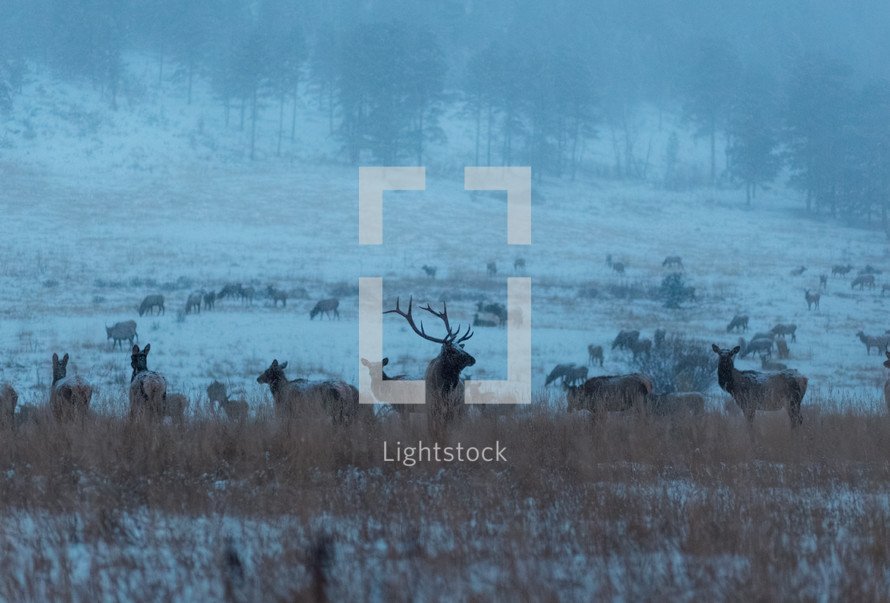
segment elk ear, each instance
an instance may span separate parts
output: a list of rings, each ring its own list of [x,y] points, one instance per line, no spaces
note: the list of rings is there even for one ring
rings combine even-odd
[[[149,353],[150,349],[150,344],[146,344],[146,345],[143,350],[143,352],[146,356]]]
[[[716,344],[712,344],[712,349],[715,353],[719,354],[720,353],[720,349]]]
[[[287,367],[288,363],[288,361],[284,361],[286,362],[280,364],[280,368],[283,369],[285,369]]]
[[[389,361],[388,357],[384,357],[382,361],[382,366],[386,366],[387,365]],[[888,354],[888,357],[890,357],[890,354]]]
[[[138,344],[134,344],[132,352],[134,355],[139,353],[139,348]]]
[[[277,367],[278,366],[278,362],[277,359],[273,359],[271,366],[273,367]]]
[[[740,352],[740,346],[736,346],[732,349],[731,354],[733,356]]]
[[[52,359],[55,366],[59,361],[59,359],[57,353],[53,353]]]
[[[62,359],[61,362],[62,365],[67,365],[69,359],[69,355],[66,353]]]
[[[365,358],[361,358],[361,362],[364,366],[369,368],[371,367],[371,363],[366,359]]]

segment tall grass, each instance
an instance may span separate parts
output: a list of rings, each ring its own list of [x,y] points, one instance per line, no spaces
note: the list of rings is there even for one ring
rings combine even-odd
[[[440,445],[505,446],[507,463],[421,463],[411,467],[383,461],[383,443],[409,445],[428,439],[421,424],[392,419],[337,428],[312,412],[287,424],[276,423],[268,409],[241,425],[201,411],[184,425],[131,423],[119,416],[93,416],[78,424],[57,424],[50,417],[0,433],[0,493],[4,520],[0,529],[0,600],[316,600],[322,592],[332,600],[588,600],[592,598],[647,600],[775,600],[788,599],[883,600],[890,591],[890,421],[876,414],[805,407],[803,427],[792,430],[784,413],[760,413],[750,430],[743,419],[714,412],[671,420],[615,414],[593,423],[584,415],[571,416],[537,405],[499,417],[477,416],[454,428]]]

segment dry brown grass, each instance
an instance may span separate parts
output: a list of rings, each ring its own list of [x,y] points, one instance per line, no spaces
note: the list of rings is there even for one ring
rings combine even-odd
[[[597,423],[534,406],[504,417],[474,418],[455,428],[447,440],[469,446],[505,445],[507,463],[424,463],[409,467],[383,462],[382,442],[407,444],[427,437],[422,429],[396,419],[338,429],[316,414],[284,426],[273,421],[269,410],[239,426],[200,413],[183,426],[132,424],[120,417],[94,416],[79,424],[59,425],[49,419],[0,433],[0,492],[4,519],[0,532],[0,600],[174,599],[179,600],[313,600],[319,579],[331,600],[588,600],[592,598],[635,600],[885,600],[890,589],[890,418],[878,415],[806,408],[804,425],[793,432],[784,413],[761,413],[750,431],[742,418],[713,413],[673,420],[614,414]]]

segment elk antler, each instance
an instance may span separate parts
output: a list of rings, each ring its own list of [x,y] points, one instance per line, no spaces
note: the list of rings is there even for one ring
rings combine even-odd
[[[416,333],[425,339],[439,344],[452,343],[460,343],[472,337],[469,325],[466,332],[461,338],[456,339],[461,331],[459,326],[456,333],[452,332],[447,315],[447,307],[443,302],[443,312],[439,313],[432,309],[429,304],[421,309],[425,310],[443,320],[448,334],[443,338],[435,338],[425,333],[422,321],[420,327],[418,328],[412,315],[413,296],[409,300],[408,312],[402,312],[399,306],[399,298],[397,298],[396,309],[385,311],[384,314],[390,313],[394,313],[398,314],[406,319],[408,323]]]

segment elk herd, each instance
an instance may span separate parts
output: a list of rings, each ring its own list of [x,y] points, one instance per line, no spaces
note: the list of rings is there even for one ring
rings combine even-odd
[[[726,326],[726,332],[739,335],[737,345],[725,348],[712,343],[711,350],[716,356],[716,381],[741,410],[750,425],[757,411],[786,410],[793,427],[802,423],[801,405],[809,384],[806,377],[779,361],[790,358],[789,343],[797,343],[797,325],[780,323],[747,339],[749,315],[735,314]],[[412,297],[404,309],[397,298],[393,307],[382,314],[399,316],[417,336],[438,346],[424,373],[425,404],[391,404],[395,413],[406,417],[412,410],[423,409],[429,432],[439,438],[466,415],[464,371],[477,362],[464,346],[474,336],[473,327],[500,327],[507,323],[507,308],[499,303],[478,302],[471,325],[452,327],[445,302],[440,312],[428,304],[419,309],[441,325],[441,334],[431,334],[415,316]],[[655,416],[702,412],[706,405],[702,392],[660,391],[657,382],[642,372],[615,375],[589,376],[589,367],[603,368],[605,355],[603,345],[589,344],[586,365],[560,363],[545,378],[545,387],[558,382],[563,387],[568,412],[587,411],[593,419],[605,412],[639,411]],[[282,422],[297,419],[311,406],[321,410],[335,426],[375,421],[374,406],[360,404],[357,387],[342,380],[289,379],[285,373],[289,363],[274,359],[255,381],[269,386],[275,417]],[[169,392],[166,377],[148,368],[149,344],[140,349],[136,321],[128,320],[104,327],[113,349],[127,342],[131,349],[131,375],[128,393],[130,419],[183,422],[189,401],[184,394]],[[69,354],[53,354],[49,409],[56,422],[81,421],[89,412],[94,387],[81,376],[68,374]],[[624,354],[643,367],[665,345],[665,330],[657,329],[651,339],[634,330],[621,330],[610,344],[610,353]],[[218,292],[201,290],[188,294],[185,314],[212,310],[218,301],[229,299],[252,305],[257,293],[254,288],[231,282]],[[232,422],[244,422],[250,413],[247,401],[230,398],[225,384],[215,380],[207,389],[207,400]],[[390,359],[361,361],[372,376],[371,389],[381,402],[382,383],[403,380],[405,375],[390,377],[383,369]],[[9,384],[0,384],[0,424],[14,424],[18,394]],[[872,348],[886,353],[885,367],[890,368],[890,334],[866,335],[861,329],[857,334],[869,354]],[[311,318],[340,319],[338,298],[319,300],[309,312]],[[165,313],[164,295],[147,295],[138,307],[139,316]],[[852,280],[851,289],[874,288],[877,271],[869,265]],[[827,275],[820,275],[819,290],[804,289],[808,309],[819,310],[820,290],[827,288]],[[288,293],[270,285],[263,291],[274,307],[287,307]],[[734,362],[752,356],[759,357],[761,370],[738,370]],[[674,271],[685,270],[680,256],[666,256],[661,267]],[[609,256],[606,261],[615,274],[624,275],[627,264]],[[854,269],[851,265],[833,265],[830,276],[843,278]],[[436,278],[436,266],[423,265],[427,278]],[[497,274],[496,262],[490,261],[485,268],[489,276]],[[513,271],[525,270],[525,259],[516,258]],[[890,410],[890,379],[884,385],[885,400]],[[806,266],[793,269],[789,276],[803,276]]]

